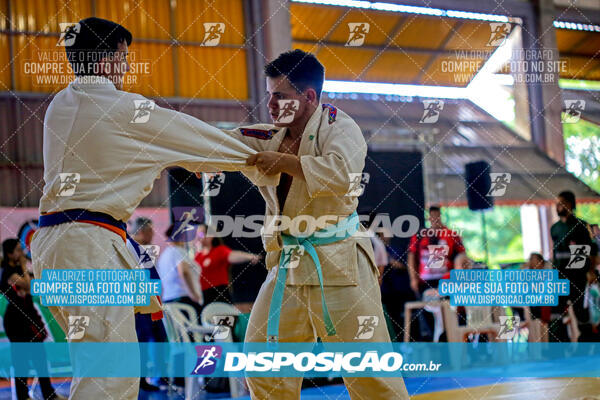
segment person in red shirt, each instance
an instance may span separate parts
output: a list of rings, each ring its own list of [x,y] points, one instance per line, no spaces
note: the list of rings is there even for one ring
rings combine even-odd
[[[231,264],[250,262],[255,265],[260,259],[259,255],[233,250],[224,244],[222,238],[206,235],[200,239],[202,248],[195,258],[195,260],[201,268],[200,283],[204,301],[204,306],[216,301],[231,303],[231,297],[229,291],[229,268]]]
[[[411,238],[408,250],[408,262],[411,288],[419,297],[426,289],[438,287],[439,282],[451,269],[468,261],[460,235],[442,224],[440,208],[432,205],[429,209],[429,220],[431,225],[430,229],[423,229]]]

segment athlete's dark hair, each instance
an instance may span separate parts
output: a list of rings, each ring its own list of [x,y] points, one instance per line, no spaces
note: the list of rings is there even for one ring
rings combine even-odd
[[[429,207],[429,213],[434,212],[434,211],[441,212],[441,211],[440,207],[436,205],[433,205]]]
[[[572,209],[576,208],[576,199],[575,194],[571,191],[566,190],[568,191],[563,191],[558,194],[558,196],[570,204]]]
[[[76,36],[72,44],[65,46],[67,57],[73,69],[76,76],[96,75],[94,72],[94,65],[99,61],[113,54],[117,50],[119,44],[125,42],[130,45],[132,41],[132,34],[125,28],[119,24],[111,21],[94,17],[90,17],[79,21],[79,28],[71,28],[72,35]]]
[[[321,94],[324,80],[325,71],[324,67],[313,54],[305,52],[299,49],[282,53],[277,58],[266,65],[264,70],[267,77],[275,78],[280,76],[285,75],[298,93],[302,92],[308,88],[314,88],[319,99]]]

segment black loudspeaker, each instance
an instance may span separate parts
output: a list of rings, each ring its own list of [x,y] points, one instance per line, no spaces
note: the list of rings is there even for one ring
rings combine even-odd
[[[488,195],[491,188],[491,179],[490,175],[491,169],[489,164],[485,161],[477,161],[465,165],[465,172],[466,192],[469,210],[483,210],[492,208],[494,204],[493,197]]]
[[[392,223],[396,221],[405,221],[395,227],[401,230],[404,234],[395,234],[391,240],[391,245],[397,254],[394,257],[406,262],[406,249],[410,240],[409,231],[424,227],[425,203],[422,162],[422,156],[420,152],[390,151],[368,151],[365,163],[364,192],[359,198],[359,214],[367,210],[377,214],[387,215]],[[410,224],[409,219],[418,220],[416,224]]]
[[[182,168],[172,168],[168,170],[168,183],[169,203],[171,222],[173,223],[180,220],[184,212],[192,209],[196,209],[194,222],[198,223],[203,222],[203,187],[202,180],[197,178],[195,174]]]

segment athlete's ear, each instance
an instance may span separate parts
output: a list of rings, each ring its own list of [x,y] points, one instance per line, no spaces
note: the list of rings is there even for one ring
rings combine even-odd
[[[308,88],[304,93],[307,99],[310,103],[314,103],[312,102],[318,103],[317,93],[316,93],[315,89],[311,88]]]

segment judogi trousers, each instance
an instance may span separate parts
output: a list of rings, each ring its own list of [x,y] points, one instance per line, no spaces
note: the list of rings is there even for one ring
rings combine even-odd
[[[325,286],[325,296],[328,308],[336,330],[336,336],[327,336],[325,325],[323,319],[320,286],[286,286],[282,305],[279,329],[279,342],[315,342],[317,337],[326,342],[390,342],[382,307],[379,287],[376,272],[363,251],[358,249],[358,286]],[[344,377],[344,381],[352,400],[408,400],[409,396],[402,378],[352,377]],[[303,377],[247,377],[252,400],[299,400]],[[246,342],[266,342],[266,336],[269,307],[274,287],[277,266],[270,271],[261,288],[251,313],[246,335]],[[359,328],[357,316],[374,316],[379,317],[379,322],[371,338],[364,340],[355,339]]]
[[[67,223],[59,225],[41,228],[35,234],[31,245],[34,274],[37,279],[41,279],[42,269],[130,269],[137,264],[121,237],[105,228],[85,223]],[[69,329],[69,316],[77,317],[88,316],[90,325],[86,327],[82,338],[69,342],[137,342],[133,306],[71,306],[57,307],[51,306],[50,310],[67,336]],[[139,377],[127,378],[87,378],[73,377],[69,399],[74,400],[104,399],[111,400],[134,400],[138,399]],[[85,371],[98,355],[90,354],[77,354],[72,347],[70,356],[74,371]],[[103,370],[118,369],[123,360],[139,359],[139,354],[117,354],[107,359],[107,354],[103,354]]]

